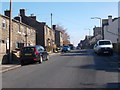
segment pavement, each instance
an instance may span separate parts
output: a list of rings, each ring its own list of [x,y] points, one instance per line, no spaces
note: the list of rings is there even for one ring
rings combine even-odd
[[[120,61],[120,55],[116,54],[114,54],[113,57],[114,58]]]
[[[17,68],[21,67],[20,63],[14,63],[10,64],[6,64],[0,65],[0,73],[3,73]],[[118,61],[118,64],[120,64],[120,55],[114,54],[113,55],[111,58],[114,60]],[[48,55],[52,56],[60,53],[51,53]]]
[[[0,73],[3,73],[17,68],[21,67],[20,63],[18,62],[20,61],[16,62],[15,62],[11,64],[1,64],[0,67]],[[56,55],[60,53],[49,53],[50,56]]]

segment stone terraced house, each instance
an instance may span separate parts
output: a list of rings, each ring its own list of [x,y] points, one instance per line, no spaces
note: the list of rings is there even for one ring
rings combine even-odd
[[[24,46],[28,46],[37,44],[36,43],[36,29],[29,26],[23,23],[22,23],[19,21],[13,19],[12,22],[12,40],[11,38],[12,42],[11,46],[12,50],[14,50],[20,48],[22,48]],[[1,15],[0,13],[0,46],[1,50],[0,54],[6,54],[9,48],[9,13],[8,15],[6,10],[5,12],[5,15]],[[5,47],[2,47],[3,46]]]

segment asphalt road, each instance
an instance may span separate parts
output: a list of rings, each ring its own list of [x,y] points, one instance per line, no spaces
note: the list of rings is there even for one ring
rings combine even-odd
[[[59,55],[55,55],[51,57],[50,56],[50,60],[42,63],[43,64],[32,64],[24,66],[21,67],[11,71],[6,72],[2,74],[2,84],[3,88],[117,88],[119,84],[118,81],[118,73],[119,75],[117,60],[114,59],[109,56],[98,56],[91,51],[91,50],[75,50],[69,53],[64,53]]]

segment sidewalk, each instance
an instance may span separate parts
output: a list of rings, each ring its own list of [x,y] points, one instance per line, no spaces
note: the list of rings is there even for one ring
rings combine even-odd
[[[14,62],[11,64],[6,64],[0,65],[0,73],[3,73],[17,68],[21,67],[19,60],[18,62]],[[54,55],[58,54],[60,53],[49,53],[50,57]]]
[[[116,54],[113,54],[112,58],[115,59],[120,63],[120,55]]]

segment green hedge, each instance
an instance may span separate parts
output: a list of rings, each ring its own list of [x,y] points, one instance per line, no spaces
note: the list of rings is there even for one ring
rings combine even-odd
[[[47,52],[53,51],[53,47],[51,46],[47,46],[44,48],[48,51]]]

